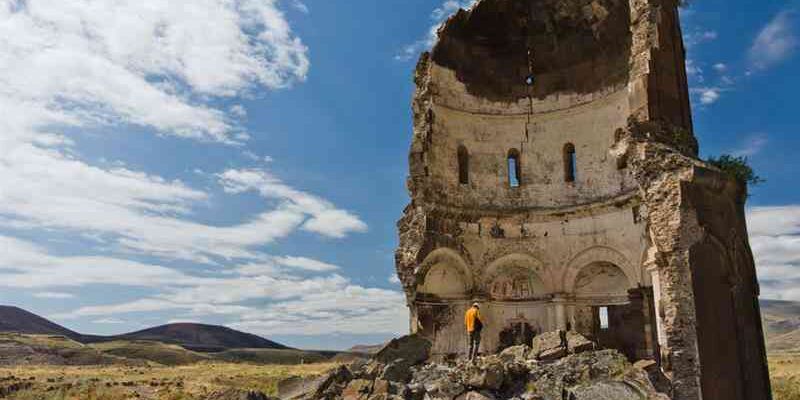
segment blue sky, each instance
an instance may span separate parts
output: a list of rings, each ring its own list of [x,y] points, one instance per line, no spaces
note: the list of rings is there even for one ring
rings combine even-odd
[[[394,272],[395,224],[408,200],[404,186],[411,129],[412,74],[417,54],[428,46],[432,29],[463,2],[436,0],[303,0],[262,0],[170,2],[163,0],[50,2],[39,0],[0,0],[0,289],[0,303],[21,306],[83,333],[117,334],[175,320],[225,324],[292,345],[309,348],[345,348],[357,343],[375,343],[407,330],[407,317],[400,285],[390,280]],[[750,204],[751,238],[758,262],[765,297],[800,300],[800,191],[795,184],[798,144],[795,93],[800,93],[798,2],[697,0],[683,12],[696,131],[704,156],[728,153],[747,155],[766,183],[752,189]]]

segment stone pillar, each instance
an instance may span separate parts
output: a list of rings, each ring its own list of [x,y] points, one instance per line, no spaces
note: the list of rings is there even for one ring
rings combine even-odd
[[[566,330],[567,326],[566,304],[566,300],[559,295],[558,295],[553,298],[553,300],[555,311],[555,323],[556,329],[561,330]]]

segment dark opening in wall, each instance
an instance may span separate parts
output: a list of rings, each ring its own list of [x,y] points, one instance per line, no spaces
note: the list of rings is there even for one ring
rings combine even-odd
[[[519,187],[521,183],[521,174],[520,155],[519,151],[515,149],[511,149],[508,153],[507,159],[509,186],[513,188]]]
[[[465,185],[469,184],[469,154],[467,149],[463,145],[458,148],[457,160],[458,158],[458,165],[459,183]]]
[[[564,147],[563,153],[563,157],[565,176],[565,182],[576,182],[577,162],[575,146],[571,143],[567,143]]]

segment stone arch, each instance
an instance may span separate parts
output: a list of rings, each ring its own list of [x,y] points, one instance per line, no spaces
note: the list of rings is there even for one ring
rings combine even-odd
[[[576,283],[580,273],[587,267],[593,265],[612,265],[618,268],[624,275],[627,280],[628,288],[632,288],[636,287],[640,276],[627,258],[621,253],[613,248],[602,246],[596,246],[584,250],[575,255],[567,264],[564,274],[562,284],[565,292],[570,293],[574,293]]]
[[[445,299],[453,299],[466,298],[472,291],[474,282],[471,270],[461,256],[454,250],[447,248],[440,248],[431,252],[417,268],[415,272],[417,277],[417,293],[421,295],[434,296]]]
[[[504,256],[494,261],[487,266],[484,279],[486,293],[499,300],[520,300],[538,297],[553,292],[549,274],[543,263],[531,255],[518,253]]]

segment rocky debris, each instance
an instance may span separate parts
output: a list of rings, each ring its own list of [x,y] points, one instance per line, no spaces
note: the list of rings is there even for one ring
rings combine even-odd
[[[388,351],[368,362],[355,363],[348,367],[342,366],[324,376],[307,382],[296,378],[279,385],[280,398],[295,400],[341,399],[348,400],[500,400],[504,399],[527,400],[670,400],[667,396],[657,392],[649,381],[647,372],[629,363],[624,355],[614,350],[594,350],[594,343],[575,333],[568,335],[568,351],[561,348],[559,333],[554,331],[535,343],[535,349],[525,345],[508,348],[499,354],[479,358],[473,361],[462,359],[440,363],[425,362],[422,355],[430,350],[429,346],[420,346],[419,337],[398,339],[391,351],[398,359],[392,360]],[[558,354],[557,349],[563,356],[543,359],[542,355]],[[553,335],[558,339],[553,349]]]
[[[556,331],[542,334],[534,338],[531,349],[531,357],[543,361],[549,361],[562,358],[569,354],[575,354],[595,349],[595,344],[577,332],[571,331],[566,331],[566,343],[562,343],[562,335],[565,333]]]
[[[233,389],[227,389],[225,390],[217,391],[203,398],[205,400],[278,400],[267,396],[264,393],[256,391],[248,391]]]

